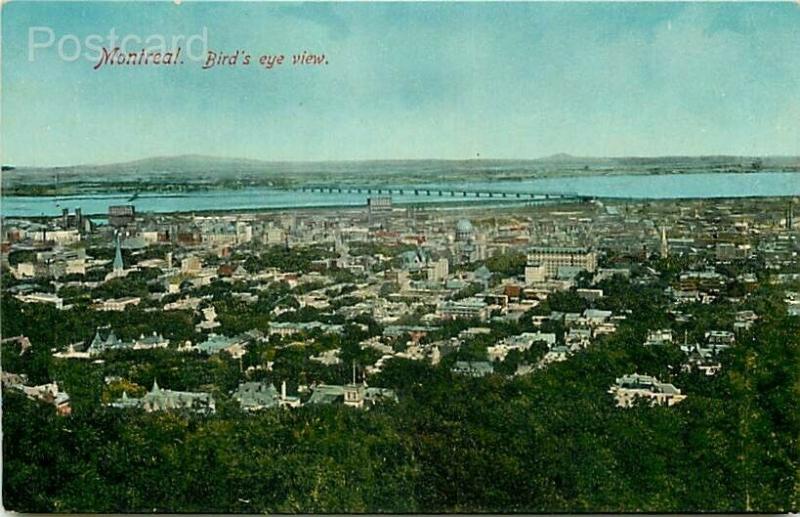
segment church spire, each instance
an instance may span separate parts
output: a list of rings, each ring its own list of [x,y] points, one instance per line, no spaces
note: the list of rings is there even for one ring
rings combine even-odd
[[[113,264],[113,272],[120,272],[124,270],[124,265],[122,257],[120,239],[119,234],[117,234],[116,239],[116,245],[115,256]]]

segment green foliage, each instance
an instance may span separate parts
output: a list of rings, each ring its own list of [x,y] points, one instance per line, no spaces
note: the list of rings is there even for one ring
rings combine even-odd
[[[34,251],[22,250],[15,250],[8,254],[8,260],[10,265],[15,266],[20,263],[29,262],[36,262],[36,254]]]
[[[527,265],[527,256],[522,253],[507,253],[491,256],[485,262],[486,266],[492,273],[496,273],[504,277],[520,276],[524,274],[526,263]]]
[[[765,313],[751,331],[739,334],[736,346],[720,355],[723,371],[714,377],[680,370],[681,352],[675,347],[641,347],[644,331],[665,322],[665,301],[658,290],[607,283],[602,306],[631,312],[618,331],[566,361],[521,377],[506,377],[521,361],[532,362],[545,351],[537,345],[529,355],[511,353],[495,374],[479,380],[450,373],[448,365],[457,355],[445,357],[439,366],[393,358],[369,384],[395,389],[401,400],[365,411],[333,406],[308,406],[294,410],[275,409],[252,415],[239,412],[229,398],[231,390],[246,376],[240,368],[274,360],[274,371],[262,373],[269,382],[345,382],[351,361],[371,362],[376,356],[356,343],[381,329],[367,320],[367,332],[349,324],[341,335],[308,335],[301,346],[285,346],[279,338],[252,346],[241,364],[223,353],[210,358],[166,349],[108,354],[104,364],[51,359],[49,348],[83,335],[98,321],[90,313],[25,306],[3,297],[3,335],[29,334],[34,346],[21,357],[13,345],[3,344],[4,369],[29,373],[40,382],[57,378],[74,399],[73,415],[59,418],[50,407],[8,390],[3,391],[4,474],[4,507],[27,512],[485,512],[785,512],[798,510],[800,481],[800,319],[787,316],[780,291],[766,286],[749,303]],[[121,376],[133,385],[149,387],[155,379],[172,389],[211,389],[218,403],[218,414],[206,418],[188,414],[113,410],[100,404],[107,375]],[[636,371],[654,375],[681,388],[689,398],[672,407],[617,408],[607,390],[616,377]],[[135,309],[128,314],[102,316],[128,334],[148,325],[175,336],[192,328],[185,315],[164,313],[157,319]],[[496,339],[528,329],[528,323],[494,325],[491,336],[474,338],[459,354],[477,360]],[[705,325],[729,324],[730,306],[691,307],[697,314],[686,330],[695,334]],[[329,369],[307,359],[310,354],[341,347],[342,367]],[[572,294],[550,300],[553,310],[584,307]],[[476,322],[447,322],[434,338],[449,337]],[[219,307],[225,315],[245,308],[227,300]]]
[[[313,246],[288,249],[282,246],[272,246],[265,250],[260,250],[260,255],[251,255],[245,261],[244,266],[247,271],[252,273],[273,267],[280,269],[282,271],[295,271],[306,272],[310,270],[312,261],[327,258],[331,258],[334,254],[329,250],[319,246]]]

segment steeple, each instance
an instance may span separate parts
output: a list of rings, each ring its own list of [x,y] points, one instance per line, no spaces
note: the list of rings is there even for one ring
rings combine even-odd
[[[669,249],[666,232],[666,227],[662,226],[661,229],[660,252],[661,258],[667,258],[669,254]]]
[[[90,345],[92,347],[97,347],[102,345],[103,343],[103,339],[101,338],[99,328],[98,328]]]
[[[152,388],[151,392],[156,393],[158,393],[160,390],[156,379],[154,379],[153,387]]]
[[[120,239],[119,234],[117,234],[116,239],[116,247],[115,256],[113,264],[113,272],[120,272],[124,270],[124,265],[122,257]]]

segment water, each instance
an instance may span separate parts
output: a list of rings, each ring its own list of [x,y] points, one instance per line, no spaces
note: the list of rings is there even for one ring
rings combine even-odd
[[[394,204],[457,203],[487,202],[487,198],[480,198],[443,195],[413,196],[413,188],[425,189],[482,190],[514,193],[572,193],[583,196],[615,198],[668,199],[692,198],[800,196],[800,173],[763,172],[750,174],[738,173],[686,174],[576,177],[492,182],[488,181],[427,183],[423,185],[391,185],[407,189],[404,195],[392,194]],[[267,188],[238,189],[175,194],[144,193],[131,202],[139,212],[186,212],[215,210],[297,208],[336,206],[364,206],[370,193],[331,193],[284,191]],[[1,197],[0,212],[5,217],[52,216],[60,214],[63,208],[81,208],[84,214],[105,214],[109,205],[129,204],[130,194],[103,193],[79,196],[21,197]]]

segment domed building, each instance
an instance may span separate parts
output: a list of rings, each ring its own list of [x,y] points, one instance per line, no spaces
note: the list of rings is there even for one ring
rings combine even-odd
[[[472,240],[474,236],[474,228],[472,224],[468,219],[462,219],[457,222],[456,227],[456,242],[468,242]]]
[[[485,246],[481,243],[478,233],[470,221],[466,219],[461,219],[456,223],[455,241],[452,247],[455,263],[462,264],[466,264],[485,259]]]

